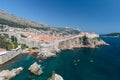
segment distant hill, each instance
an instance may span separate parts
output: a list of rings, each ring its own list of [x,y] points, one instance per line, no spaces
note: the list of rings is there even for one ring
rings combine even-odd
[[[111,33],[107,34],[102,35],[104,36],[109,37],[120,37],[120,33]]]
[[[39,30],[47,31],[61,33],[66,34],[64,35],[71,34],[76,34],[80,32],[77,30],[75,30],[71,28],[66,28],[68,29],[64,28],[58,28],[54,27],[44,24],[43,24],[33,21],[18,17],[12,14],[10,14],[4,11],[0,10],[0,24],[3,24],[8,25],[12,27],[25,28],[29,28],[27,27],[33,28]]]

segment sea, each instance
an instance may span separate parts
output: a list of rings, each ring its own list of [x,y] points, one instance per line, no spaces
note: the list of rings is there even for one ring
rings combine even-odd
[[[120,80],[120,38],[112,38],[102,37],[102,39],[106,42],[110,44],[109,46],[103,46],[92,49],[88,48],[82,48],[70,50],[64,50],[58,53],[57,56],[46,59],[41,62],[36,57],[36,55],[34,55],[22,54],[18,56],[12,60],[0,66],[0,70],[9,69],[11,69],[10,70],[14,68],[23,67],[24,69],[21,73],[11,80],[47,80],[52,75],[52,71],[54,71],[58,74],[62,76],[64,79],[65,80]],[[35,62],[39,62],[37,63],[41,65],[41,68],[43,72],[43,74],[39,76],[37,76],[31,73],[28,69],[30,65],[34,63]]]

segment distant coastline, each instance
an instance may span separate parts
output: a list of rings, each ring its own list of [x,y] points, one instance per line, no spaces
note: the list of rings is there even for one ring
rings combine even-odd
[[[105,37],[116,38],[120,38],[120,36],[102,36]]]
[[[120,33],[111,33],[107,34],[104,34],[100,36],[106,37],[110,37],[119,38],[120,37]]]

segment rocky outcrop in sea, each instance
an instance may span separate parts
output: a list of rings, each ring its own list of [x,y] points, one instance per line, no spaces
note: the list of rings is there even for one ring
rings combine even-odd
[[[23,68],[21,67],[18,68],[10,70],[4,70],[0,72],[0,80],[10,80],[16,76],[16,75],[20,74],[23,70]]]
[[[28,70],[31,70],[29,71],[36,75],[41,75],[43,73],[41,69],[40,70],[40,65],[37,64],[37,62],[34,62],[29,68]]]
[[[48,77],[48,80],[64,80],[63,77],[58,74],[56,74],[53,70],[52,75],[49,79]]]
[[[59,74],[56,74],[52,75],[52,76],[51,80],[63,80],[63,79]]]
[[[53,71],[51,78],[48,78],[48,80],[64,80],[63,77],[58,74],[57,74],[54,72]]]

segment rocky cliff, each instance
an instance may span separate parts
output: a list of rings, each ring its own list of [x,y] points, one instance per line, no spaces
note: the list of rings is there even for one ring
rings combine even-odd
[[[83,48],[81,47],[89,48],[93,48],[105,45],[109,45],[106,43],[98,37],[92,38],[87,38],[84,36],[78,35],[76,36],[62,40],[52,42],[40,44],[40,54],[39,52],[38,57],[42,59],[50,57],[57,55],[55,54],[62,50],[70,49],[77,48]]]
[[[100,39],[99,41],[96,37],[96,39],[91,39],[89,38],[85,40],[84,39],[83,37],[79,38],[75,38],[64,41],[59,42],[59,44],[58,48],[61,50],[68,49],[79,48],[84,47],[89,48],[93,48],[104,45],[109,45],[102,40]]]

